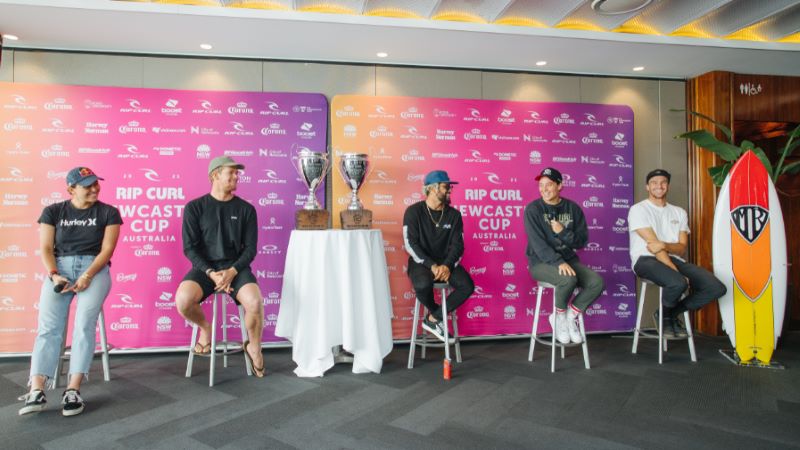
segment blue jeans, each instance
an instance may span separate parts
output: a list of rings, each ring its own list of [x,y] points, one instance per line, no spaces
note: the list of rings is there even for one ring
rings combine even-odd
[[[64,294],[55,294],[53,282],[46,278],[42,285],[39,302],[38,331],[32,354],[30,376],[43,376],[48,380],[55,375],[61,353],[65,327],[69,316],[69,310],[72,299],[77,295],[77,305],[73,329],[69,374],[83,374],[87,376],[96,345],[96,322],[104,301],[110,290],[111,280],[108,265],[95,274],[88,288],[80,293],[69,292]],[[59,274],[69,279],[71,284],[89,267],[94,259],[92,255],[58,257],[56,261]]]

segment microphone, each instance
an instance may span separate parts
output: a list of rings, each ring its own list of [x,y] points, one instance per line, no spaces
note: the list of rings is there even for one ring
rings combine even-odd
[[[62,282],[54,286],[54,292],[59,294],[65,289],[68,284],[67,282]]]

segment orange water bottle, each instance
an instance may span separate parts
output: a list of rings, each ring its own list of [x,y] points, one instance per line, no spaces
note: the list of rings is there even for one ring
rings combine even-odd
[[[443,377],[446,381],[451,379],[451,363],[450,359],[444,359],[443,362]]]

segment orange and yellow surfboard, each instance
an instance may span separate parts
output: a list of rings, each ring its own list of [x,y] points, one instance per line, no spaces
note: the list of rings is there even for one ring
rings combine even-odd
[[[715,275],[729,288],[726,294],[719,302],[724,328],[742,363],[751,362],[755,359],[762,364],[769,364],[782,327],[785,304],[787,274],[785,233],[782,213],[775,188],[764,166],[752,151],[748,151],[733,166],[720,191],[714,218],[713,253]]]

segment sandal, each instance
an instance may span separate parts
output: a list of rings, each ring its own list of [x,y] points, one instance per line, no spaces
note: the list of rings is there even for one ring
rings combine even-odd
[[[247,363],[252,369],[254,375],[259,378],[263,378],[265,375],[265,369],[263,366],[259,367],[255,366],[251,356],[248,351],[247,348],[249,341],[245,341],[242,346],[243,352]]]
[[[197,342],[194,347],[193,349],[193,353],[197,355],[209,355],[211,352],[211,346],[210,342],[205,344],[203,344],[199,342]]]

